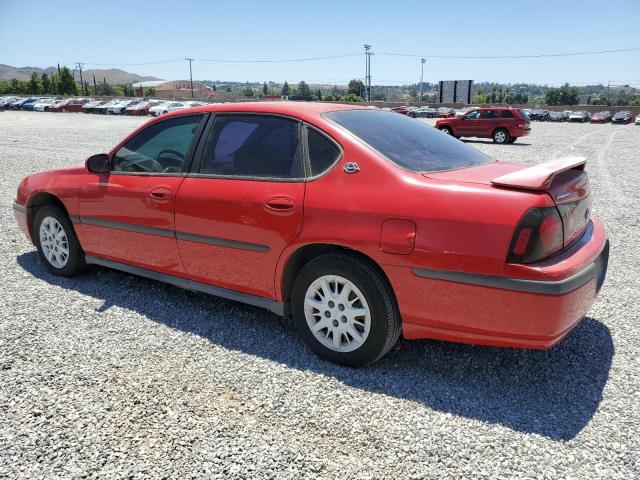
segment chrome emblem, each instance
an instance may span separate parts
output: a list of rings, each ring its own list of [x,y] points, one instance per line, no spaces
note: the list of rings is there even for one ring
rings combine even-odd
[[[570,192],[563,192],[565,193],[560,193],[556,195],[556,200],[560,200],[568,197],[572,195],[572,193]]]
[[[360,170],[358,164],[354,162],[349,162],[345,164],[344,169],[345,173],[351,174],[354,173],[358,172]]]

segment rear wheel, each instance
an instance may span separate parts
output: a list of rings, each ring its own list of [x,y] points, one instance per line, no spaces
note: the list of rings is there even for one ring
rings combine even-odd
[[[510,138],[510,137],[507,131],[503,129],[497,129],[493,134],[493,141],[498,144],[503,144],[508,142]]]
[[[34,222],[33,232],[37,249],[41,260],[48,271],[56,275],[68,277],[82,272],[86,266],[83,252],[71,223],[66,214],[58,208],[52,205],[45,205],[37,210]]]
[[[452,135],[453,137],[453,132],[451,128],[447,126],[442,126],[444,127],[440,127],[440,130],[444,133],[448,135]]]
[[[387,353],[397,342],[401,329],[401,322],[391,291],[384,278],[368,264],[350,255],[337,253],[323,255],[313,260],[303,267],[296,280],[292,294],[292,308],[295,325],[300,336],[316,354],[333,362],[352,367],[361,366],[374,362]]]

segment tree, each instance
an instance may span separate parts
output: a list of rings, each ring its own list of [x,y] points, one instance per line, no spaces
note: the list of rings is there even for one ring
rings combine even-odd
[[[45,93],[52,93],[51,90],[51,82],[47,73],[43,72],[41,76],[41,80],[40,80],[42,88],[42,92]]]
[[[298,95],[304,97],[311,97],[311,92],[309,86],[304,81],[300,81],[298,84],[297,88],[298,92]]]
[[[478,87],[478,88],[474,97],[473,98],[473,103],[476,104],[485,104],[487,101],[487,97],[484,93],[484,89],[482,87]]]
[[[497,87],[495,86],[493,86],[491,90],[491,94],[490,99],[491,99],[491,103],[495,103],[496,102],[497,94]]]
[[[322,93],[320,89],[318,89],[316,93],[316,98],[318,101],[322,101],[323,97],[322,98]]]
[[[353,93],[350,93],[343,97],[342,98],[343,101],[354,102],[358,102],[362,101],[362,97]]]
[[[38,76],[36,72],[32,72],[32,74],[29,83],[28,89],[28,93],[37,94],[39,93],[40,89],[40,84],[38,78]]]
[[[248,87],[244,89],[242,94],[246,97],[253,97],[254,95],[254,91],[250,88]]]
[[[285,81],[282,87],[281,91],[281,95],[284,96],[289,96],[291,92],[288,84],[287,81]]]
[[[324,96],[324,101],[332,101],[336,100],[334,96],[332,94],[328,94]]]
[[[266,82],[264,82],[263,86],[262,91],[265,97],[266,96],[267,96],[269,92],[268,86]]]
[[[73,75],[67,66],[63,66],[60,71],[60,76],[58,84],[58,94],[77,95],[77,87]]]
[[[155,97],[156,93],[155,89],[151,88],[145,88],[144,91],[143,96],[146,97]]]
[[[360,80],[356,79],[354,79],[349,82],[348,87],[348,94],[354,94],[361,97],[363,96],[365,91],[365,87],[364,83]]]

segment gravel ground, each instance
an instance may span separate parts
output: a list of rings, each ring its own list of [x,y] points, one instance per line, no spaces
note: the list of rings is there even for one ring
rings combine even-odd
[[[317,359],[297,340],[291,324],[265,311],[104,269],[95,269],[80,278],[62,279],[49,275],[38,262],[34,249],[14,223],[11,205],[19,179],[36,171],[79,164],[90,154],[104,151],[144,119],[99,116],[0,111],[0,235],[0,411],[0,478],[22,479],[55,478],[330,478],[640,478],[640,369],[638,321],[640,256],[638,208],[640,126],[535,123],[532,135],[506,147],[479,140],[469,144],[498,158],[534,164],[567,153],[585,154],[595,193],[595,211],[606,223],[612,244],[609,275],[601,296],[579,327],[560,345],[548,351],[527,351],[459,345],[435,341],[403,341],[383,360],[367,368],[352,371]]]

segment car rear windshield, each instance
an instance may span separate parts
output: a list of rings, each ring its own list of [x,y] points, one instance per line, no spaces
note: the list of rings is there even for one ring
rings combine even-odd
[[[462,142],[422,122],[397,113],[383,111],[354,109],[326,113],[325,117],[349,131],[397,165],[407,170],[418,172],[435,172],[469,167],[494,162],[491,158],[468,146]]]
[[[519,114],[522,119],[522,120],[527,121],[529,120],[529,117],[526,112],[522,109],[518,109]]]

